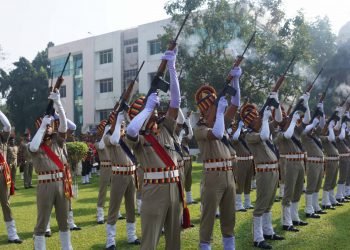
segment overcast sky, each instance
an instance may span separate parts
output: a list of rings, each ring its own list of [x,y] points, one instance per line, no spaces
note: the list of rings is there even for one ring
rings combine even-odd
[[[31,61],[39,50],[43,50],[49,41],[60,44],[91,36],[98,35],[117,30],[129,28],[142,24],[167,18],[163,7],[167,0],[62,0],[58,1],[46,0],[0,0],[1,5],[0,22],[0,44],[7,57],[5,61],[0,61],[0,66],[8,70],[14,61],[17,61],[20,56],[24,56]],[[304,9],[307,18],[311,19],[317,16],[323,16],[327,15],[330,19],[334,33],[338,33],[339,29],[347,22],[350,21],[350,1],[342,0],[334,0],[330,1],[320,0],[283,0],[285,10],[289,16],[294,15],[298,9]]]

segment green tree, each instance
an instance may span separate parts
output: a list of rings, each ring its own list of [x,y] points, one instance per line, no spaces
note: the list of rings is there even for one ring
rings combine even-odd
[[[184,69],[181,79],[182,91],[187,97],[188,103],[193,109],[194,105],[193,95],[201,84],[208,82],[218,90],[222,88],[235,56],[241,54],[252,33],[256,30],[257,34],[254,42],[249,49],[242,66],[244,72],[241,79],[242,97],[249,96],[252,101],[261,104],[265,99],[268,92],[282,73],[293,56],[297,57],[296,61],[286,78],[286,82],[281,90],[282,98],[298,95],[304,90],[307,80],[311,80],[324,62],[325,58],[331,54],[334,46],[334,36],[330,31],[330,26],[326,19],[319,19],[312,23],[306,20],[303,13],[299,12],[294,18],[286,19],[281,7],[282,0],[266,0],[250,1],[208,0],[206,1],[198,1],[205,9],[192,13],[190,21],[186,25],[179,44],[179,68]],[[172,16],[175,24],[179,24],[182,20],[181,15],[189,11],[184,0],[170,2],[165,8]],[[166,35],[161,37],[164,47],[178,28],[173,24],[166,27]]]
[[[41,67],[39,71],[36,71],[29,61],[22,57],[18,61],[13,64],[17,67],[10,72],[7,79],[10,90],[7,100],[7,104],[9,111],[9,118],[15,127],[17,132],[23,133],[26,128],[30,128],[32,131],[35,130],[34,125],[35,120],[44,113],[47,102],[48,90],[48,82],[47,71]]]

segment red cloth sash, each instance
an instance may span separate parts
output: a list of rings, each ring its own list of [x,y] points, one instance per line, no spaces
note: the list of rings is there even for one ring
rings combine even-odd
[[[10,195],[14,195],[15,194],[14,185],[13,181],[12,181],[10,168],[2,154],[0,152],[0,165],[4,166],[3,167],[3,172],[4,178],[6,182],[6,184],[10,189]]]
[[[51,149],[49,146],[43,143],[40,147],[47,155],[52,162],[54,162],[54,163],[64,175],[63,182],[64,186],[64,190],[66,198],[69,199],[73,197],[72,186],[72,177],[68,166],[65,166],[59,158]]]
[[[167,167],[176,166],[172,159],[171,158],[165,150],[157,140],[152,134],[148,134],[144,135],[144,137],[151,145],[154,150],[159,157],[164,163]],[[184,198],[184,194],[182,186],[181,181],[178,181],[177,184],[179,190],[180,198],[181,202],[182,200],[183,208],[183,222],[182,226],[183,228],[187,228],[191,227],[190,217],[189,210],[186,203]]]

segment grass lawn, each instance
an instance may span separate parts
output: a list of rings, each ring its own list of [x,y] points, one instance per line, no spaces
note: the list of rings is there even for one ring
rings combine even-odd
[[[327,215],[323,215],[321,219],[308,219],[309,225],[305,227],[299,227],[300,232],[296,233],[292,233],[281,231],[281,207],[280,203],[275,203],[273,207],[273,222],[276,232],[284,236],[286,240],[272,243],[274,249],[346,249],[350,249],[348,238],[350,234],[350,203],[342,207],[338,207],[335,211],[330,211]],[[72,240],[73,248],[78,250],[87,249],[104,249],[106,236],[105,229],[105,225],[98,225],[96,222],[96,208],[98,184],[98,177],[94,176],[92,180],[92,184],[79,186],[79,195],[78,199],[73,200],[73,207],[75,220],[76,224],[82,227],[82,231],[76,231],[72,232]],[[4,222],[1,223],[0,230],[0,250],[15,249],[33,249],[33,231],[36,221],[36,206],[35,189],[23,189],[23,181],[17,176],[17,186],[21,189],[16,191],[16,195],[11,198],[11,206],[14,218],[16,221],[18,233],[24,241],[22,245],[7,244],[7,236]],[[252,244],[252,209],[249,212],[236,214],[236,225],[235,229],[236,239],[236,249],[253,249]],[[200,209],[198,204],[189,206],[191,213],[191,217],[195,227],[184,231],[181,236],[182,242],[182,249],[198,249],[199,227]],[[139,247],[129,246],[126,242],[126,223],[123,219],[122,221],[117,222],[117,249],[139,249]],[[47,249],[51,250],[60,249],[58,229],[53,212],[51,222],[53,234],[51,238],[47,238]],[[199,185],[201,177],[201,164],[195,164],[193,174],[193,192],[195,200],[199,200]],[[222,249],[219,225],[219,219],[215,224],[212,247],[213,250]],[[305,198],[303,194],[301,202],[300,213],[305,220],[303,211]],[[137,215],[137,232],[140,237],[140,217]],[[161,237],[158,249],[164,249],[164,237]],[[255,201],[255,190],[252,193],[252,200]],[[120,211],[125,215],[125,210],[123,206]],[[105,209],[105,216],[108,211],[108,206]]]

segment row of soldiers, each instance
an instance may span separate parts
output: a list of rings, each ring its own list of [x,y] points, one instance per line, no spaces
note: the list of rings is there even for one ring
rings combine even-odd
[[[265,249],[273,248],[266,240],[281,240],[285,238],[276,234],[273,228],[271,211],[280,175],[284,184],[282,223],[283,230],[297,233],[298,227],[308,224],[301,220],[298,213],[298,205],[302,192],[306,167],[306,217],[319,218],[319,214],[325,213],[322,209],[332,209],[341,202],[345,201],[345,184],[349,171],[346,163],[350,153],[346,140],[346,122],[350,115],[338,106],[336,115],[326,122],[322,103],[318,104],[319,113],[311,119],[308,103],[309,94],[305,93],[299,100],[303,107],[288,116],[281,107],[277,92],[270,92],[268,102],[260,112],[255,105],[246,103],[240,107],[240,78],[242,71],[240,67],[234,67],[230,72],[230,87],[235,90],[228,103],[225,93],[217,94],[214,88],[204,85],[199,88],[195,97],[201,117],[193,131],[200,150],[203,163],[203,175],[201,183],[201,214],[199,234],[199,249],[211,249],[211,241],[217,208],[219,207],[222,242],[225,250],[235,249],[234,227],[236,210],[241,210],[241,194],[245,193],[245,206],[251,208],[248,185],[253,165],[256,173],[257,195],[253,215],[253,228],[254,246]],[[176,50],[167,50],[161,59],[167,63],[170,79],[170,103],[165,115],[156,114],[159,99],[156,89],[133,102],[127,112],[120,108],[111,114],[109,123],[102,121],[98,127],[99,137],[96,145],[101,163],[99,196],[97,207],[97,223],[104,223],[104,206],[107,183],[111,182],[111,194],[106,229],[106,249],[115,249],[116,227],[121,201],[125,198],[128,243],[141,245],[141,249],[156,249],[162,229],[165,235],[166,249],[180,249],[180,229],[190,227],[187,203],[193,203],[191,191],[191,160],[187,142],[193,137],[190,121],[184,117],[180,108],[181,100],[180,86],[175,67]],[[37,224],[34,230],[34,249],[46,249],[45,234],[53,205],[55,207],[62,249],[72,249],[68,222],[71,210],[72,184],[65,145],[68,122],[57,89],[50,93],[49,99],[53,101],[57,116],[48,114],[40,120],[36,134],[26,146],[38,175],[37,198]],[[136,186],[140,193],[137,203],[141,204],[141,217],[142,241],[136,236],[135,207]],[[21,243],[16,232],[13,219],[9,217],[6,221],[9,226],[9,242]],[[0,119],[8,136],[2,138],[2,146],[6,148],[10,126],[6,117],[0,112]],[[325,182],[321,208],[318,204],[318,194],[325,168]],[[334,194],[338,165],[340,169],[337,194]],[[239,108],[239,120],[235,121],[236,126],[230,127]],[[181,143],[181,131],[185,126],[186,132]]]

